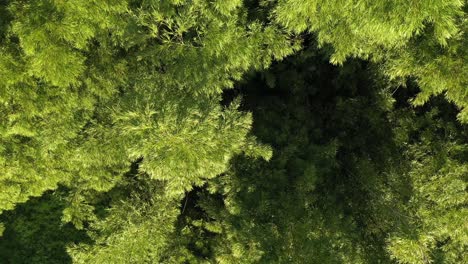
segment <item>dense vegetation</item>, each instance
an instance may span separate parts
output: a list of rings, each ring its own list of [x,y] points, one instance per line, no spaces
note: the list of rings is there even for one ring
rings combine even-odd
[[[463,0],[336,0],[72,0],[0,1],[0,229],[0,263],[436,263],[468,263],[468,16],[468,3]]]

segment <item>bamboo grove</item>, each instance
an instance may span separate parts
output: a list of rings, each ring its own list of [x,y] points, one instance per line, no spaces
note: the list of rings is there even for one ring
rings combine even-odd
[[[225,263],[468,263],[468,129],[468,3],[462,0],[47,0],[0,0],[0,234],[0,263]]]

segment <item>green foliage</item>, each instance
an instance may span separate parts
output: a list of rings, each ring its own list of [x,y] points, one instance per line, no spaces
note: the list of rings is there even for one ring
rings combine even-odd
[[[62,210],[66,204],[63,198],[63,191],[46,192],[41,198],[33,198],[26,203],[17,206],[15,210],[4,213],[0,218],[5,224],[5,229],[3,235],[0,239],[0,258],[2,263],[58,263],[56,264],[68,263],[72,260],[65,250],[67,244],[73,242],[86,241],[89,239],[84,232],[76,230],[71,224],[63,224],[61,221]]]
[[[0,49],[1,138],[0,161],[5,169],[1,176],[2,191],[0,209],[12,209],[15,204],[54,188],[60,183],[72,188],[106,191],[114,186],[131,161],[144,157],[143,167],[153,178],[174,180],[167,186],[177,193],[189,188],[192,183],[200,183],[199,177],[210,178],[223,171],[230,156],[241,151],[250,122],[248,116],[236,113],[234,107],[222,112],[218,104],[222,89],[230,87],[247,69],[267,67],[273,58],[281,58],[294,50],[285,35],[278,38],[278,29],[246,20],[244,8],[238,4],[210,3],[203,1],[156,1],[152,2],[98,1],[76,1],[70,4],[59,1],[14,1],[6,9],[13,16]],[[183,171],[175,172],[180,162],[185,163]]]
[[[458,130],[455,124],[443,120],[437,110],[437,108],[421,117],[413,117],[406,115],[400,115],[402,127],[410,134],[418,130],[417,143],[410,146],[406,154],[412,162],[408,175],[413,190],[411,198],[407,203],[407,209],[404,216],[409,220],[405,225],[401,226],[390,236],[388,248],[393,257],[402,263],[462,263],[467,261],[465,253],[468,245],[468,229],[466,225],[468,197],[466,191],[468,179],[466,130]],[[409,127],[408,119],[413,121]]]
[[[416,3],[407,0],[391,1],[384,0],[378,1],[366,1],[346,0],[335,2],[312,0],[305,1],[293,0],[281,0],[273,15],[277,21],[294,32],[299,33],[306,30],[316,32],[320,44],[332,44],[335,50],[332,61],[340,64],[349,56],[356,56],[365,57],[376,54],[381,56],[381,48],[390,49],[401,47],[408,43],[412,37],[422,33],[427,23],[431,23],[434,27],[433,37],[442,45],[447,45],[446,41],[460,31],[454,18],[462,14],[463,2],[456,0],[420,1]]]
[[[159,262],[166,246],[169,242],[168,235],[173,229],[173,223],[179,212],[178,207],[178,201],[166,196],[161,182],[155,181],[140,181],[130,178],[120,188],[112,191],[106,199],[111,199],[110,206],[105,212],[105,217],[91,222],[88,235],[94,240],[94,244],[83,244],[72,246],[68,250],[72,257],[74,263],[150,263]]]
[[[447,99],[457,104],[462,110],[458,118],[463,122],[467,122],[467,112],[466,108],[468,100],[467,90],[468,82],[467,67],[468,63],[467,42],[466,1],[452,0],[422,1],[417,2],[404,0],[394,1],[381,0],[377,1],[365,1],[345,0],[341,1],[295,0],[281,0],[272,15],[274,20],[296,34],[306,31],[316,33],[319,44],[323,46],[330,45],[334,51],[330,59],[332,63],[341,64],[349,57],[357,57],[382,62],[385,68],[384,72],[391,78],[397,78],[416,77],[422,91],[415,101],[416,106],[425,103],[431,96],[445,93]]]
[[[446,47],[441,47],[440,44],[426,36],[421,37],[409,44],[409,48],[399,50],[397,56],[393,56],[389,58],[384,70],[391,79],[396,79],[403,76],[414,76],[417,80],[421,91],[412,102],[416,105],[422,105],[427,102],[433,96],[443,94],[450,101],[456,104],[461,110],[457,118],[463,123],[467,123],[468,79],[466,72],[468,71],[468,44],[467,39],[468,25],[465,18],[460,27],[460,32],[448,40]]]
[[[468,244],[467,213],[467,168],[468,70],[466,2],[457,0],[390,1],[246,0],[75,0],[0,1],[0,222],[0,259],[8,263],[424,263],[465,263]]]
[[[393,148],[392,142],[381,118],[385,113],[380,104],[372,104],[372,100],[385,100],[368,89],[367,71],[360,71],[363,66],[358,62],[341,69],[331,66],[311,48],[297,57],[275,67],[267,73],[253,77],[245,88],[245,107],[253,110],[255,123],[252,131],[259,139],[272,146],[274,155],[269,162],[239,156],[233,160],[231,168],[223,175],[209,182],[205,188],[189,195],[187,199],[196,200],[195,205],[189,205],[179,222],[177,242],[184,247],[174,246],[174,255],[191,263],[201,263],[205,260],[221,263],[320,263],[366,263],[370,261],[390,262],[385,251],[377,245],[383,245],[385,240],[371,238],[380,234],[368,222],[380,221],[386,217],[371,211],[373,205],[379,202],[379,182],[385,179],[382,166],[388,168],[391,164],[383,161],[387,153],[382,148]],[[265,86],[266,78],[275,78],[276,85],[274,90]],[[354,128],[359,119],[366,120],[371,126]],[[361,136],[367,133],[372,134],[374,138]],[[373,99],[367,101],[365,94]],[[375,160],[367,161],[371,155]],[[338,131],[348,131],[349,135]]]

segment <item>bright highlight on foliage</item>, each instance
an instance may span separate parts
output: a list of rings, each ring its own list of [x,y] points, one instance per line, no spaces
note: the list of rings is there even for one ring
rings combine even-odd
[[[0,263],[356,263],[468,263],[468,18],[468,2],[459,0],[277,0],[34,0],[0,1]]]

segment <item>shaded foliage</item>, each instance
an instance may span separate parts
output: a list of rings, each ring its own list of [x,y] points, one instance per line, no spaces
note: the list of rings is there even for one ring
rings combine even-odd
[[[0,222],[0,257],[11,263],[412,263],[465,263],[468,244],[467,213],[467,47],[466,2],[455,0],[399,1],[241,0],[230,1],[178,0],[0,1]]]
[[[84,231],[79,231],[71,223],[61,223],[62,212],[66,204],[63,191],[56,191],[54,192],[47,192],[38,198],[34,198],[23,204],[18,205],[15,210],[2,214],[1,219],[5,224],[5,229],[2,237],[0,237],[0,258],[2,263],[60,263],[71,263],[71,258],[66,252],[66,247],[71,243],[85,242],[90,242],[89,238]]]

